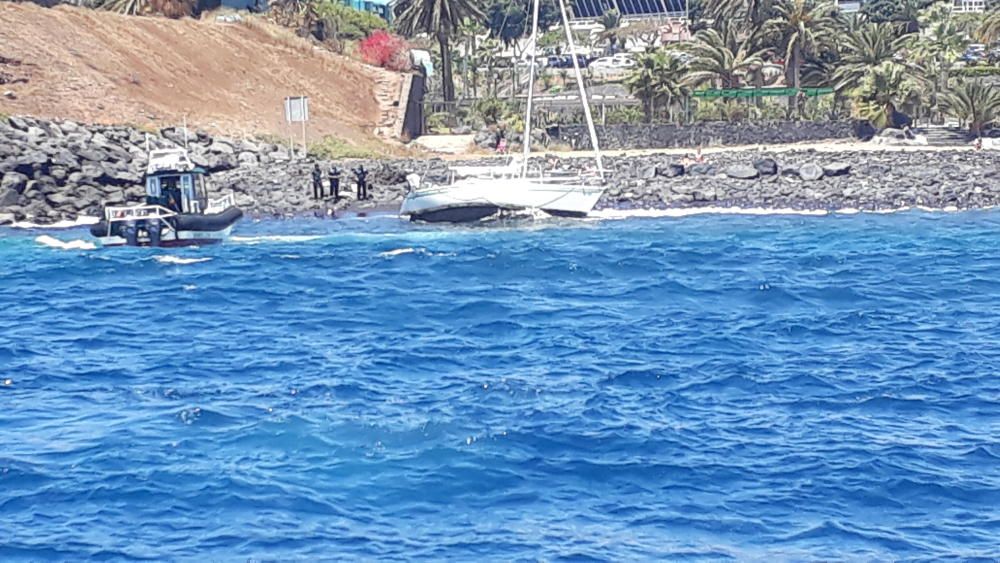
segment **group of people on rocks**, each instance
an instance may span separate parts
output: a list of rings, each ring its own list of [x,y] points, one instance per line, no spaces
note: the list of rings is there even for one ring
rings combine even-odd
[[[365,169],[363,165],[359,165],[357,168],[351,169],[356,179],[357,193],[357,200],[362,200],[371,199],[368,189],[368,182],[367,177],[369,172]],[[323,174],[319,164],[316,163],[311,173],[313,189],[313,198],[319,200],[324,199]],[[336,165],[332,165],[329,171],[329,176],[330,194],[336,202],[340,200],[340,183],[342,172]]]

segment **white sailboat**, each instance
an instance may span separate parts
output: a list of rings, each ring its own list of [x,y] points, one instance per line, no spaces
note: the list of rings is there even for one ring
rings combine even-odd
[[[459,222],[476,221],[506,212],[539,211],[558,216],[584,217],[594,208],[604,191],[604,170],[593,121],[577,57],[572,57],[576,81],[596,160],[596,169],[593,174],[547,174],[542,171],[529,175],[529,166],[533,90],[536,67],[535,47],[538,34],[539,0],[534,0],[531,39],[532,50],[528,88],[522,159],[512,159],[507,166],[497,167],[466,166],[453,168],[449,183],[438,185],[422,182],[419,175],[411,174],[407,178],[411,187],[400,208],[400,215],[417,221],[436,222]],[[570,52],[575,54],[576,50],[570,29],[564,0],[559,0],[562,22]]]

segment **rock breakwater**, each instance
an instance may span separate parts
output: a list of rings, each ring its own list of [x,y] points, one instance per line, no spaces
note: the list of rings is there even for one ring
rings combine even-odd
[[[771,154],[765,150],[713,153],[702,162],[686,161],[675,155],[607,156],[608,186],[598,208],[655,209],[698,207],[734,207],[815,210],[847,209],[880,210],[915,206],[969,208],[1000,206],[1000,151],[843,151],[835,153],[801,150]],[[100,213],[102,205],[117,204],[142,196],[147,149],[185,145],[184,132],[173,128],[150,133],[127,127],[94,126],[14,117],[0,120],[0,225],[22,220],[44,224]],[[319,161],[325,176],[333,164],[344,170],[340,202],[311,199],[310,173],[316,159],[292,159],[285,147],[268,142],[215,138],[195,132],[186,140],[193,160],[210,172],[213,190],[234,192],[239,206],[256,216],[331,215],[348,206],[358,210],[395,207],[407,192],[406,175],[415,172],[430,180],[442,181],[448,176],[448,162],[438,159],[407,159]],[[548,169],[579,170],[594,167],[591,158],[549,156],[537,160]],[[369,172],[372,200],[355,202],[351,169],[362,164]]]
[[[688,125],[662,124],[622,124],[598,126],[596,130],[600,146],[605,150],[696,147],[800,143],[851,139],[854,135],[854,124],[848,121],[811,122],[807,121],[775,121],[755,123],[725,122],[701,122]],[[546,132],[552,139],[569,145],[576,150],[591,149],[591,144],[588,131],[585,125],[551,126]]]

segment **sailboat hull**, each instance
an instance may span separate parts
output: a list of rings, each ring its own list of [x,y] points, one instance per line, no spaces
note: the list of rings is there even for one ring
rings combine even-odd
[[[503,179],[483,179],[469,178],[444,186],[430,186],[412,191],[405,197],[399,213],[415,221],[438,222],[461,222],[478,221],[504,211],[519,211],[538,210],[557,216],[584,217],[593,209],[603,192],[602,187],[517,178]]]

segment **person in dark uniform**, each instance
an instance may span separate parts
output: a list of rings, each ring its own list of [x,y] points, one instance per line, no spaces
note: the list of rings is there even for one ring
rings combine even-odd
[[[324,193],[322,182],[322,173],[319,165],[317,162],[312,171],[313,193],[314,199],[318,200],[323,198]]]
[[[369,198],[368,192],[367,179],[368,172],[362,164],[354,171],[357,181],[357,200],[364,200]]]
[[[341,170],[334,164],[330,169],[329,173],[331,193],[335,202],[339,202],[339,193]]]

